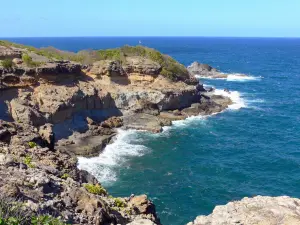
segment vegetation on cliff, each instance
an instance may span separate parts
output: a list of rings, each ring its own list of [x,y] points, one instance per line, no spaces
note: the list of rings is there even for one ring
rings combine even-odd
[[[1,61],[1,65],[6,69],[12,68],[13,67],[13,63],[11,59],[6,59]]]
[[[1,197],[0,200],[0,225],[66,225],[66,223],[62,222],[60,219],[47,215],[36,214],[24,207],[22,203],[17,201],[14,201],[10,199],[5,199]]]
[[[77,53],[64,51],[59,50],[52,47],[42,48],[35,48],[35,47],[18,44],[7,41],[0,41],[0,45],[7,47],[14,47],[24,49],[28,51],[39,55],[44,56],[52,60],[68,60],[78,62],[84,64],[91,64],[94,62],[102,60],[115,60],[121,62],[122,64],[126,63],[126,57],[139,57],[149,59],[161,65],[162,68],[161,75],[165,76],[173,80],[182,80],[188,78],[189,74],[185,66],[181,64],[168,55],[163,54],[158,51],[154,49],[138,45],[139,46],[130,46],[126,45],[122,47],[118,48],[102,50],[84,50]],[[32,59],[27,55],[23,60],[29,67],[38,66],[38,63],[32,61]]]

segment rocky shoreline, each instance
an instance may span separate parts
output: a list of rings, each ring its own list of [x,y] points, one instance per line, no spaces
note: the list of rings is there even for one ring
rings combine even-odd
[[[275,197],[258,196],[251,198],[244,198],[239,201],[234,201],[222,206],[216,206],[212,213],[207,216],[200,216],[195,219],[196,220],[187,224],[188,225],[217,225],[221,224],[223,225],[240,224],[255,225],[253,224],[270,225],[296,225],[300,224],[300,217],[299,213],[300,209],[300,200],[298,199],[285,196],[279,197]]]
[[[53,49],[38,49],[8,42],[0,41],[0,152],[0,198],[21,202],[32,212],[51,215],[59,218],[63,221],[74,224],[160,224],[154,205],[145,195],[120,198],[113,198],[90,173],[77,169],[77,156],[91,157],[99,155],[116,134],[116,128],[144,130],[157,133],[162,131],[162,126],[170,126],[174,120],[180,120],[197,115],[209,115],[223,111],[234,102],[228,97],[215,94],[213,88],[205,89],[194,76],[199,73],[214,77],[217,71],[211,67],[196,63],[187,68],[168,56],[162,54],[155,50],[140,46],[134,47],[126,46],[116,49],[74,53],[69,53]],[[206,222],[206,224],[219,224]],[[194,224],[198,224],[198,218]]]

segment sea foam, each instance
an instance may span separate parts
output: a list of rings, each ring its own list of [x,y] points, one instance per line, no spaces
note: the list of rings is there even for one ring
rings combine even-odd
[[[132,130],[126,130],[119,129],[114,141],[112,144],[107,145],[103,152],[97,157],[90,158],[80,157],[78,159],[78,168],[84,170],[88,171],[96,177],[99,181],[104,183],[107,185],[117,180],[117,174],[116,169],[122,166],[126,167],[130,158],[143,156],[145,154],[150,151],[148,148],[143,145],[138,144],[138,136],[138,131]]]
[[[241,108],[245,108],[247,106],[244,99],[241,97],[241,93],[237,91],[227,91],[219,89],[215,89],[214,92],[215,95],[221,95],[227,97],[229,97],[233,103],[233,104],[230,105],[229,104],[228,109],[237,110]]]
[[[223,78],[208,77],[204,76],[196,75],[194,76],[198,79],[202,79],[213,80],[211,79],[218,80],[224,80],[234,82],[239,82],[256,81],[261,80],[262,77],[250,76],[246,76],[242,74],[234,73],[232,74],[223,74],[228,76]]]

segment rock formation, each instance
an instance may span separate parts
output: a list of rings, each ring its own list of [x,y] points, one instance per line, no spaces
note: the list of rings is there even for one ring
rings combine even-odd
[[[65,221],[80,224],[159,224],[154,205],[144,196],[132,196],[128,198],[117,198],[109,197],[106,191],[89,172],[77,170],[77,155],[91,157],[99,154],[116,133],[118,127],[148,130],[154,132],[160,132],[163,126],[171,125],[173,120],[183,119],[193,115],[207,115],[224,110],[233,102],[227,97],[214,95],[205,89],[185,67],[170,57],[162,54],[155,50],[139,46],[135,47],[125,46],[119,49],[93,51],[89,52],[69,53],[53,49],[41,49],[0,41],[0,79],[1,105],[7,105],[6,109],[11,121],[0,121],[0,194],[23,202],[31,211],[59,216]]]
[[[214,79],[221,78],[227,78],[229,74],[226,74],[221,72],[207,64],[203,64],[196,61],[187,67],[187,69],[191,75],[196,76],[214,78]],[[234,74],[242,77],[246,77],[246,75],[240,74]]]
[[[253,225],[261,224],[262,225],[296,225],[300,224],[300,200],[298,199],[285,196],[279,197],[272,197],[258,196],[253,198],[244,198],[240,201],[234,201],[222,206],[216,206],[211,215],[205,216],[201,216],[197,217],[195,221],[187,224],[188,225],[230,225],[234,224]]]

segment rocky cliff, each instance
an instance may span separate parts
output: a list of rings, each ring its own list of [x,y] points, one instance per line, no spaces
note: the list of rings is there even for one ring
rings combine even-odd
[[[133,196],[126,198],[112,198],[91,174],[77,169],[77,155],[92,156],[99,154],[115,134],[118,127],[148,130],[154,132],[160,132],[165,125],[171,125],[172,121],[182,119],[192,115],[206,115],[224,110],[232,103],[229,98],[215,95],[205,89],[185,67],[170,57],[152,49],[140,46],[133,47],[127,46],[116,49],[93,51],[82,51],[78,53],[65,52],[52,48],[38,49],[0,40],[0,120],[0,180],[1,198],[8,198],[22,202],[32,212],[48,214],[61,217],[63,221],[79,224],[159,224],[154,205],[144,196]]]

